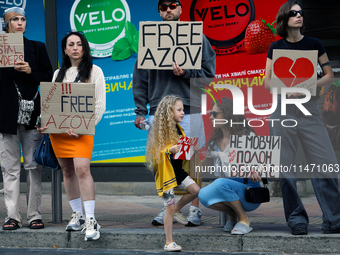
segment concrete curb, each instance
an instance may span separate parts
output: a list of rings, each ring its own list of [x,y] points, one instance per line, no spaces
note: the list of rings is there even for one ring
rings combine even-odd
[[[269,252],[292,253],[317,253],[321,254],[330,253],[340,253],[340,234],[328,235],[320,234],[320,231],[311,232],[308,236],[292,236],[288,232],[280,231],[268,231],[260,230],[252,232],[246,235],[231,235],[222,231],[221,229],[207,229],[203,231],[196,228],[174,229],[174,240],[178,242],[186,251],[207,251],[211,252],[215,251],[234,252]],[[15,231],[0,231],[0,246],[26,248],[34,247],[47,248],[68,248],[101,249],[127,249],[150,250],[162,250],[164,241],[164,230],[160,228],[149,229],[137,228],[106,228],[101,230],[101,238],[93,242],[84,242],[84,235],[79,232],[67,232],[61,227],[47,228],[40,230],[32,230],[25,228],[19,229]]]

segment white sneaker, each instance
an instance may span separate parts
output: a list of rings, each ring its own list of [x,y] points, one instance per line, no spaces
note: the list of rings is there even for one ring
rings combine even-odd
[[[81,231],[85,224],[85,221],[82,216],[80,211],[73,212],[71,219],[66,227],[66,231]]]
[[[178,222],[184,225],[187,225],[188,223],[188,221],[186,217],[180,212],[181,213],[175,213],[174,215],[174,219]]]
[[[83,234],[85,231],[85,241],[91,241],[99,239],[100,235],[99,229],[100,231],[100,226],[95,219],[91,217],[92,218],[86,218],[86,221],[85,226],[82,231]]]
[[[201,219],[202,213],[200,209],[194,206],[190,206],[189,210],[189,214],[187,218],[188,222],[187,226],[197,226],[201,225]]]
[[[173,242],[169,244],[164,246],[164,250],[166,251],[173,252],[181,251],[182,249],[183,248],[179,245],[178,245],[174,242]]]

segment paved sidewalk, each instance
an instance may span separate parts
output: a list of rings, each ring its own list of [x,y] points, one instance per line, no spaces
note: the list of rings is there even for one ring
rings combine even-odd
[[[29,230],[25,220],[23,228],[13,231],[6,231],[0,230],[0,246],[10,247],[79,248],[122,249],[161,250],[165,241],[164,230],[162,226],[154,227],[151,223],[152,218],[156,216],[162,204],[161,200],[156,196],[96,195],[96,218],[102,227],[100,240],[93,242],[84,242],[84,236],[79,232],[65,232],[65,226],[71,215],[71,210],[65,195],[63,195],[63,224],[52,224],[51,194],[44,194],[42,200],[42,207],[43,219],[46,227],[42,230]],[[254,229],[250,234],[243,236],[235,236],[224,232],[219,224],[219,213],[201,206],[203,224],[198,227],[186,227],[178,223],[174,223],[174,240],[186,250],[197,251],[255,252],[314,253],[340,253],[340,234],[324,235],[321,230],[321,211],[315,197],[302,198],[310,218],[309,235],[305,236],[292,236],[285,222],[281,198],[272,197],[271,202],[262,204],[257,210],[249,214]],[[2,225],[6,216],[3,195],[0,195],[0,216]],[[21,194],[21,211],[26,213],[25,198],[25,194]],[[187,216],[189,206],[185,206],[182,211]],[[25,213],[21,215],[26,218]]]

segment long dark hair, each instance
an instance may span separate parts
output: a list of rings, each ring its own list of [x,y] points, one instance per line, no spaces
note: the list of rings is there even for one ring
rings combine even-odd
[[[288,1],[281,6],[277,14],[276,19],[276,30],[278,35],[283,38],[286,38],[288,34],[287,35],[288,22],[289,18],[289,14],[291,7],[295,5],[299,5],[300,6],[297,1]],[[304,22],[302,26],[300,29],[301,35],[304,29]]]
[[[74,31],[67,33],[62,40],[61,45],[63,57],[63,61],[60,70],[56,79],[56,82],[62,82],[65,76],[67,69],[71,67],[71,62],[69,56],[65,54],[66,45],[67,43],[67,39],[72,35],[74,35],[78,36],[81,40],[82,44],[83,54],[81,61],[78,66],[79,80],[82,82],[86,82],[89,80],[93,63],[89,45],[88,42],[83,34],[79,32]]]
[[[233,115],[233,101],[230,97],[225,97],[221,99],[222,105],[221,104],[219,100],[216,101],[216,105],[220,110],[223,114],[224,119],[225,119],[229,122],[226,124],[228,129],[229,129],[230,135],[238,135],[249,134],[250,132],[254,132],[253,128],[247,125],[247,122],[244,115]],[[219,141],[223,139],[223,133],[221,129],[219,128],[214,128],[214,130],[212,133],[211,137],[207,143],[205,148],[209,149],[213,150],[213,146]],[[245,121],[245,128],[244,126],[239,124],[230,126],[230,121],[231,119],[234,123],[238,122],[239,123]],[[214,101],[213,104],[214,106]]]

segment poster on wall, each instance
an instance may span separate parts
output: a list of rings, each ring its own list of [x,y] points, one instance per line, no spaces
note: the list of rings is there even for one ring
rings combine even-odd
[[[57,0],[58,56],[60,66],[61,64],[62,55],[61,48],[61,41],[67,31],[81,31],[88,40],[93,58],[93,63],[100,67],[103,71],[106,83],[106,110],[100,122],[96,127],[96,134],[94,137],[94,145],[92,158],[92,162],[98,162],[102,163],[113,162],[144,162],[147,131],[137,129],[134,125],[135,115],[134,111],[135,107],[132,92],[132,73],[138,55],[133,51],[129,51],[130,44],[129,43],[138,28],[140,21],[161,21],[155,5],[154,9],[145,9],[145,3],[139,1],[129,0],[109,0],[105,1],[87,0],[77,0],[73,1],[65,0]],[[129,56],[122,61],[112,60],[119,55],[124,55],[125,53]],[[121,44],[126,51],[117,53],[116,48]],[[125,27],[130,24],[129,30]],[[141,13],[141,9],[146,10]]]
[[[101,121],[96,127],[96,131],[92,162],[144,162],[147,131],[137,129],[134,125],[135,115],[134,111],[135,106],[132,94],[132,73],[137,58],[138,46],[135,41],[138,36],[140,22],[150,21],[157,22],[161,21],[156,0],[153,5],[149,3],[150,8],[145,8],[145,2],[133,0],[110,0],[106,1],[86,0],[57,0],[58,55],[61,62],[61,54],[60,43],[66,32],[74,30],[81,31],[89,41],[95,64],[102,68],[106,82],[106,93],[107,101],[106,110]],[[245,92],[250,87],[254,88],[254,106],[259,109],[265,109],[270,107],[271,97],[269,92],[264,87],[264,75],[266,60],[266,50],[251,43],[256,35],[246,34],[248,26],[264,26],[271,30],[262,20],[272,24],[278,9],[285,1],[254,0],[242,1],[235,0],[231,1],[187,0],[182,2],[182,13],[179,21],[186,22],[203,22],[203,32],[209,40],[217,55],[216,59],[217,67],[215,80],[207,85],[207,89],[218,91],[213,88],[215,83],[229,83],[228,79],[233,78],[235,85]],[[268,135],[268,127],[257,129],[257,135]],[[245,104],[245,114],[248,119],[254,117]],[[206,131],[209,131],[208,115],[204,115]],[[227,90],[219,90],[219,94],[223,91],[226,96],[230,96]],[[269,35],[270,42],[279,38]],[[267,12],[267,5],[271,5],[271,11]],[[212,101],[210,96],[208,104]]]
[[[275,21],[277,12],[282,4],[287,1],[252,0],[244,1],[237,0],[227,1],[192,0],[188,2],[183,2],[183,13],[180,20],[197,21],[203,21],[203,33],[206,35],[216,54],[216,61],[217,67],[214,81],[206,86],[207,103],[209,112],[213,101],[226,96],[232,98],[232,94],[229,89],[215,88],[216,84],[230,84],[240,89],[244,96],[244,112],[247,120],[256,119],[265,121],[270,116],[258,116],[248,109],[248,89],[252,87],[252,102],[254,107],[259,110],[265,110],[272,107],[272,96],[269,90],[265,90],[264,81],[267,52],[271,43],[281,38],[274,35]],[[209,120],[209,115],[205,113],[203,117],[205,124],[206,137],[210,137],[212,127]],[[260,127],[254,127],[257,135],[269,135],[269,130],[268,125],[264,125]],[[271,12],[265,7],[271,5]]]

